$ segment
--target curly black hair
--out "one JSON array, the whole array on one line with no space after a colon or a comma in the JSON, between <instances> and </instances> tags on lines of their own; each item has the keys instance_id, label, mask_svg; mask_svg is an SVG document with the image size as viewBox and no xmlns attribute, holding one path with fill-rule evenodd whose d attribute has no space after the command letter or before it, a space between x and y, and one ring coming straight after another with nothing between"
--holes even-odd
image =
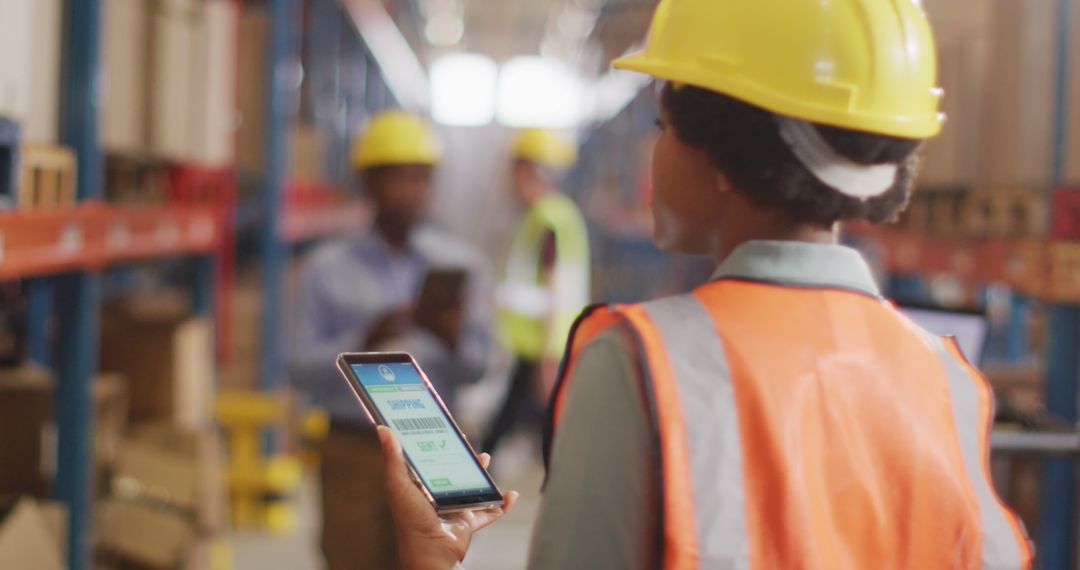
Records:
<instances>
[{"instance_id":1,"label":"curly black hair","mask_svg":"<svg viewBox=\"0 0 1080 570\"><path fill-rule=\"evenodd\" d=\"M822 137L841 155L857 163L866 165L890 163L897 164L899 169L894 185L882 195L864 200L847 196L819 181L796 157L780 136L776 116L771 112L722 94L690 86L674 87L669 83L663 89L661 103L677 136L682 142L705 151L716 168L725 174L737 190L746 193L756 204L785 212L799 222L829 227L839 221L866 220L875 223L893 221L907 206L919 164L918 151L924 141L886 136L815 124Z\"/></svg>"}]
</instances>

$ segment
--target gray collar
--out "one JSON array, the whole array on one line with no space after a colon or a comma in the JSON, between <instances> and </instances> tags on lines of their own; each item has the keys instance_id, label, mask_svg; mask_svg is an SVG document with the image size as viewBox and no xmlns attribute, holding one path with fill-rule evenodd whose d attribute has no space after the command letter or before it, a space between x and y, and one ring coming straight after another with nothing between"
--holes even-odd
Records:
<instances>
[{"instance_id":1,"label":"gray collar","mask_svg":"<svg viewBox=\"0 0 1080 570\"><path fill-rule=\"evenodd\" d=\"M821 244L787 241L748 241L737 248L719 265L712 279L737 278L772 282L799 287L837 288L848 289L875 296L881 296L880 290L867 263L856 250L840 245Z\"/></svg>"}]
</instances>

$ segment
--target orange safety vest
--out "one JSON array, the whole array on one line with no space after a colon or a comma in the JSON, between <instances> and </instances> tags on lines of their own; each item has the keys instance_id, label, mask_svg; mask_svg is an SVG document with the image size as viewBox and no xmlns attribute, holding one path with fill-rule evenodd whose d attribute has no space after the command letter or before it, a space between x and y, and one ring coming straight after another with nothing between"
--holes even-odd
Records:
<instances>
[{"instance_id":1,"label":"orange safety vest","mask_svg":"<svg viewBox=\"0 0 1080 570\"><path fill-rule=\"evenodd\" d=\"M560 417L567 384L580 351L599 331L621 324L636 340L642 386L658 446L661 563L664 569L719 568L766 570L789 569L915 569L1028 568L1033 554L1021 521L998 499L989 474L988 439L993 410L992 393L984 378L966 361L953 341L926 334L885 300L847 290L803 288L725 278L704 285L691 294L642 304L589 309L577 323L549 412L548 449Z\"/></svg>"}]
</instances>

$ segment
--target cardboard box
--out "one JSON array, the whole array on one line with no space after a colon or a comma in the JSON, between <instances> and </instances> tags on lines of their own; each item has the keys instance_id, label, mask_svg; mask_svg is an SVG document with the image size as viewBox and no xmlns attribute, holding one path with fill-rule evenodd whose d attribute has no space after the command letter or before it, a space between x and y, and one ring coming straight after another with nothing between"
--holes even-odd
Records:
<instances>
[{"instance_id":1,"label":"cardboard box","mask_svg":"<svg viewBox=\"0 0 1080 570\"><path fill-rule=\"evenodd\" d=\"M164 202L168 183L168 172L162 165L153 162L114 155L107 158L105 164L105 199L110 203L159 205Z\"/></svg>"},{"instance_id":2,"label":"cardboard box","mask_svg":"<svg viewBox=\"0 0 1080 570\"><path fill-rule=\"evenodd\" d=\"M55 465L54 446L55 429L53 423L53 399L55 379L47 370L31 365L25 365L18 368L0 370L0 495L28 495L43 497L48 495L51 466Z\"/></svg>"},{"instance_id":3,"label":"cardboard box","mask_svg":"<svg viewBox=\"0 0 1080 570\"><path fill-rule=\"evenodd\" d=\"M222 366L219 382L219 389L226 390L255 389L258 385L258 379L260 359L260 328L262 313L262 292L257 284L241 279L233 293L231 334L232 348L231 358Z\"/></svg>"},{"instance_id":4,"label":"cardboard box","mask_svg":"<svg viewBox=\"0 0 1080 570\"><path fill-rule=\"evenodd\" d=\"M1057 302L1080 303L1080 244L1061 242L1050 245L1050 273L1049 294L1050 300Z\"/></svg>"},{"instance_id":5,"label":"cardboard box","mask_svg":"<svg viewBox=\"0 0 1080 570\"><path fill-rule=\"evenodd\" d=\"M61 146L26 144L19 151L19 181L18 200L20 209L29 210L45 210L74 206L76 199L76 156L69 147Z\"/></svg>"},{"instance_id":6,"label":"cardboard box","mask_svg":"<svg viewBox=\"0 0 1080 570\"><path fill-rule=\"evenodd\" d=\"M96 523L100 548L123 559L151 568L172 569L179 567L187 550L196 536L195 528L187 518L168 509L121 499L110 499L99 504Z\"/></svg>"},{"instance_id":7,"label":"cardboard box","mask_svg":"<svg viewBox=\"0 0 1080 570\"><path fill-rule=\"evenodd\" d=\"M151 0L105 0L102 6L103 31L102 64L103 106L101 126L103 143L107 151L128 156L140 156L145 154L148 141L149 47L151 34L150 18Z\"/></svg>"},{"instance_id":8,"label":"cardboard box","mask_svg":"<svg viewBox=\"0 0 1080 570\"><path fill-rule=\"evenodd\" d=\"M269 82L267 77L268 69L267 53L269 38L269 18L264 8L247 3L241 16L238 61L238 98L240 121L237 137L236 159L240 168L252 172L261 172L263 168L263 144L265 136L265 106L266 92Z\"/></svg>"},{"instance_id":9,"label":"cardboard box","mask_svg":"<svg viewBox=\"0 0 1080 570\"><path fill-rule=\"evenodd\" d=\"M326 141L322 134L315 127L299 124L294 126L291 139L292 149L290 156L292 162L290 174L293 179L304 181L318 181L326 179Z\"/></svg>"},{"instance_id":10,"label":"cardboard box","mask_svg":"<svg viewBox=\"0 0 1080 570\"><path fill-rule=\"evenodd\" d=\"M208 166L223 166L233 163L237 117L236 101L237 49L237 33L239 22L238 3L225 0L207 0L204 5L203 17L197 21L194 33L195 66L191 88L191 96L193 104L193 126L191 150L194 159Z\"/></svg>"},{"instance_id":11,"label":"cardboard box","mask_svg":"<svg viewBox=\"0 0 1080 570\"><path fill-rule=\"evenodd\" d=\"M215 369L213 347L213 329L211 320L204 317L191 317L184 304L164 299L160 301L133 301L109 306L102 316L101 369L122 374L129 380L131 422L171 421L183 427L199 428L211 425Z\"/></svg>"},{"instance_id":12,"label":"cardboard box","mask_svg":"<svg viewBox=\"0 0 1080 570\"><path fill-rule=\"evenodd\" d=\"M202 531L215 532L224 529L227 513L227 503L224 490L222 446L215 429L185 430L163 423L140 427L122 446L114 478L114 494L119 498L166 506L185 515Z\"/></svg>"},{"instance_id":13,"label":"cardboard box","mask_svg":"<svg viewBox=\"0 0 1080 570\"><path fill-rule=\"evenodd\" d=\"M7 509L0 510L0 558L5 568L43 570L64 570L66 558L62 544L66 537L67 518L65 509L56 503L43 505L29 499L23 498Z\"/></svg>"},{"instance_id":14,"label":"cardboard box","mask_svg":"<svg viewBox=\"0 0 1080 570\"><path fill-rule=\"evenodd\" d=\"M112 465L117 460L127 430L129 402L127 380L123 375L109 373L99 376L95 379L93 387L94 409L94 453L96 464L100 467Z\"/></svg>"}]
</instances>

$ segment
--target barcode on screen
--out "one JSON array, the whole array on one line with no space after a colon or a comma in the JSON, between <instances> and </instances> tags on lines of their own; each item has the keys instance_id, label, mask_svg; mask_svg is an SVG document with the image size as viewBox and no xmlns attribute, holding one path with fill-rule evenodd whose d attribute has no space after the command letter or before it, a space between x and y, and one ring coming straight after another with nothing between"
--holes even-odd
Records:
<instances>
[{"instance_id":1,"label":"barcode on screen","mask_svg":"<svg viewBox=\"0 0 1080 570\"><path fill-rule=\"evenodd\" d=\"M430 417L428 418L416 418L392 419L395 428L401 431L418 430L441 429L446 428L446 425L441 417Z\"/></svg>"}]
</instances>

